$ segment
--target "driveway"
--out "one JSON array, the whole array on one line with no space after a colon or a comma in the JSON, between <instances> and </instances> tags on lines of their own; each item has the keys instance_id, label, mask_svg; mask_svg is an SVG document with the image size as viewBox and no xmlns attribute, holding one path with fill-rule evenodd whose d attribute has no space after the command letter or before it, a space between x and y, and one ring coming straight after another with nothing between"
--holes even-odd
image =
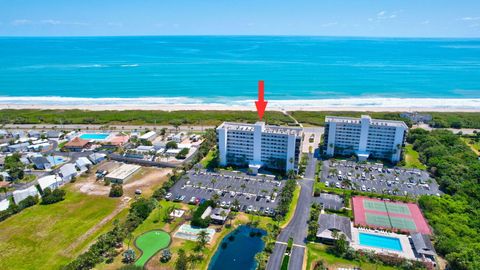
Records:
<instances>
[{"instance_id":1,"label":"driveway","mask_svg":"<svg viewBox=\"0 0 480 270\"><path fill-rule=\"evenodd\" d=\"M294 215L287 227L282 230L277 238L277 242L268 262L267 267L268 270L276 270L280 269L289 238L293 238L293 244L288 269L297 270L302 269L306 243L309 213L312 200L312 196L314 180L315 168L317 160L313 156L313 154L309 154L309 161L307 165L305 176L306 176L303 180L299 180L298 183L301 186L301 190Z\"/></svg>"}]
</instances>

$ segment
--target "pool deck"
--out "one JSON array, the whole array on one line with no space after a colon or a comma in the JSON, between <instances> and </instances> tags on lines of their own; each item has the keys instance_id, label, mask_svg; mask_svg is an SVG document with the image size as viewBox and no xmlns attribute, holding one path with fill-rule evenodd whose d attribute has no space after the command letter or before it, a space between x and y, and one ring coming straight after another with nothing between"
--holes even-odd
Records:
<instances>
[{"instance_id":1,"label":"pool deck","mask_svg":"<svg viewBox=\"0 0 480 270\"><path fill-rule=\"evenodd\" d=\"M378 253L389 254L395 254L401 257L409 259L415 260L416 258L410 244L408 236L400 234L392 233L376 230L358 228L352 227L352 238L351 247L357 250L361 249L366 250L370 250ZM369 246L361 245L359 241L359 232L365 233L382 236L397 238L400 240L401 248L402 246L402 251L397 251L395 250L378 248Z\"/></svg>"}]
</instances>

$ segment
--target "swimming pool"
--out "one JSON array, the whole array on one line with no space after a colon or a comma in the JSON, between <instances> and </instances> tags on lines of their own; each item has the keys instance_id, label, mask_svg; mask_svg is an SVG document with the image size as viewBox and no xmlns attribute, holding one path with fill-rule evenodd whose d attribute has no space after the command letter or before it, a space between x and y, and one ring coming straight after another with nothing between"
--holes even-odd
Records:
<instances>
[{"instance_id":1,"label":"swimming pool","mask_svg":"<svg viewBox=\"0 0 480 270\"><path fill-rule=\"evenodd\" d=\"M102 133L85 133L81 135L80 134L80 138L86 140L105 140L109 135L110 134Z\"/></svg>"},{"instance_id":2,"label":"swimming pool","mask_svg":"<svg viewBox=\"0 0 480 270\"><path fill-rule=\"evenodd\" d=\"M361 245L373 247L377 248L388 249L397 251L401 251L403 250L399 238L391 237L380 235L364 233L360 232L359 235L359 241Z\"/></svg>"},{"instance_id":3,"label":"swimming pool","mask_svg":"<svg viewBox=\"0 0 480 270\"><path fill-rule=\"evenodd\" d=\"M52 166L55 166L60 165L68 161L67 160L67 159L61 156L50 156L46 157L49 162Z\"/></svg>"}]
</instances>

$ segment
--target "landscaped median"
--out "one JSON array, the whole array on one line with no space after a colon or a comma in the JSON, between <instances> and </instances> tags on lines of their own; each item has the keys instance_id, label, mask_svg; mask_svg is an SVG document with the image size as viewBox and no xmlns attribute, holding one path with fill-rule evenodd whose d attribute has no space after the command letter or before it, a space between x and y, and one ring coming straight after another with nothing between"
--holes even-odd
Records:
<instances>
[{"instance_id":1,"label":"landscaped median","mask_svg":"<svg viewBox=\"0 0 480 270\"><path fill-rule=\"evenodd\" d=\"M293 196L289 206L288 212L286 213L285 217L280 223L280 228L285 228L289 223L293 217L296 210L297 203L300 195L301 187L298 185L296 185L296 187L293 193Z\"/></svg>"}]
</instances>

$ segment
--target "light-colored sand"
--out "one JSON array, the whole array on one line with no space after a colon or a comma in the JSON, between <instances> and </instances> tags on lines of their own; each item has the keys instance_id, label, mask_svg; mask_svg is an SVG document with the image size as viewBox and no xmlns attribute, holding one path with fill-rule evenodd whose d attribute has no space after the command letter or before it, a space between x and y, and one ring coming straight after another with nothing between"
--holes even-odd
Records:
<instances>
[{"instance_id":1,"label":"light-colored sand","mask_svg":"<svg viewBox=\"0 0 480 270\"><path fill-rule=\"evenodd\" d=\"M252 102L252 106L240 106L209 104L191 104L177 105L173 104L165 105L161 104L157 105L144 104L132 105L53 105L7 104L0 104L0 109L60 109L64 110L75 109L96 111L109 110L115 110L119 111L128 110L147 110L170 111L195 110L216 111L256 111L254 104ZM381 107L377 106L319 106L315 105L309 106L300 106L281 104L275 104L273 100L272 102L268 104L267 110L272 111L359 111L382 112L428 111L449 112L480 112L480 107L464 107L460 105L451 106L435 107L416 105L406 101L404 106L385 106Z\"/></svg>"}]
</instances>

